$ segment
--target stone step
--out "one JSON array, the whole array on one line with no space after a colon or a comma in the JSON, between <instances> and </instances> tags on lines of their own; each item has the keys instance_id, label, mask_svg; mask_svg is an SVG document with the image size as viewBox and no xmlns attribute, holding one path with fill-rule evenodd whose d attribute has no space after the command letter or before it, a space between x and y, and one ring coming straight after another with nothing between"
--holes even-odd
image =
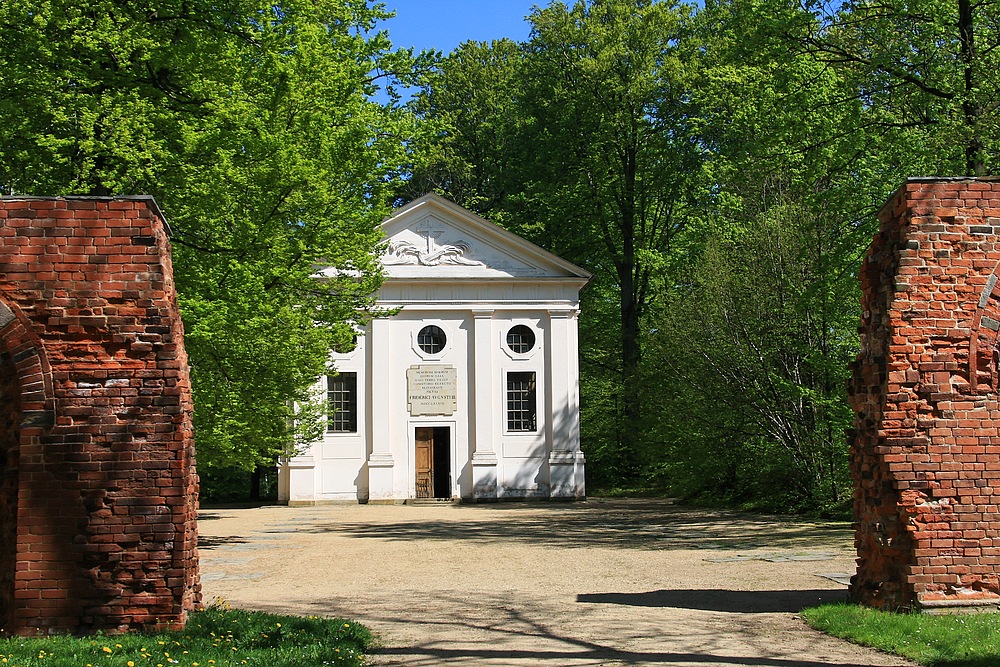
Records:
<instances>
[{"instance_id":1,"label":"stone step","mask_svg":"<svg viewBox=\"0 0 1000 667\"><path fill-rule=\"evenodd\" d=\"M404 501L404 504L414 506L424 507L433 506L451 506L459 504L460 500L456 498L411 498Z\"/></svg>"}]
</instances>

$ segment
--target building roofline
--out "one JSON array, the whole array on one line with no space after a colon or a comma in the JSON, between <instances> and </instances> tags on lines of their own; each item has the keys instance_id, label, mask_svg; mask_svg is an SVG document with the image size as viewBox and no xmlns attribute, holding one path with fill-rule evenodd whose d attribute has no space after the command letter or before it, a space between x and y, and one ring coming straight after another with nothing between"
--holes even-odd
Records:
<instances>
[{"instance_id":1,"label":"building roofline","mask_svg":"<svg viewBox=\"0 0 1000 667\"><path fill-rule=\"evenodd\" d=\"M412 201L397 209L381 223L383 227L404 214L428 204L441 208L463 219L471 225L488 234L494 235L535 255L539 259L555 265L576 277L588 282L592 279L594 274L576 265L473 212L436 193L428 193Z\"/></svg>"}]
</instances>

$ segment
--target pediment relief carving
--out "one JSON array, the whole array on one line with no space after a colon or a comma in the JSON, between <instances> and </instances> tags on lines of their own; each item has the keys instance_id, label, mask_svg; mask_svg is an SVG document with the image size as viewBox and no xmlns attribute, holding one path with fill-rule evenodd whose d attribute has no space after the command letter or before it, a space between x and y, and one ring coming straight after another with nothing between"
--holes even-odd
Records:
<instances>
[{"instance_id":1,"label":"pediment relief carving","mask_svg":"<svg viewBox=\"0 0 1000 667\"><path fill-rule=\"evenodd\" d=\"M515 235L435 195L426 195L404 207L398 214L382 223L386 239L381 258L387 276L396 279L418 279L443 277L468 279L531 278L587 278L589 274Z\"/></svg>"},{"instance_id":2,"label":"pediment relief carving","mask_svg":"<svg viewBox=\"0 0 1000 667\"><path fill-rule=\"evenodd\" d=\"M388 265L413 265L430 266L451 265L474 266L484 266L483 262L465 256L471 253L471 246L462 240L452 244L436 245L433 241L429 242L426 250L421 248L415 243L405 240L395 240L388 243L388 251L383 257L383 264Z\"/></svg>"}]
</instances>

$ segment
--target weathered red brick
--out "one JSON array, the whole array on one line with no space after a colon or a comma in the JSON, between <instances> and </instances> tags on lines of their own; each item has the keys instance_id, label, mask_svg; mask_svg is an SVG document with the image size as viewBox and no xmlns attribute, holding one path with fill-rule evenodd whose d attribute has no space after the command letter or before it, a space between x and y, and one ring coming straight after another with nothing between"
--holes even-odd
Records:
<instances>
[{"instance_id":1,"label":"weathered red brick","mask_svg":"<svg viewBox=\"0 0 1000 667\"><path fill-rule=\"evenodd\" d=\"M916 609L938 603L957 605L1000 598L997 570L1000 559L1000 515L995 511L1000 502L1000 452L994 444L1000 422L997 361L1000 320L1000 246L993 234L1000 201L1000 182L988 179L913 179L901 188L880 212L881 228L866 256L861 270L863 353L854 365L849 397L857 415L850 439L857 525L858 572L851 582L852 597L866 604L887 609Z\"/></svg>"},{"instance_id":2,"label":"weathered red brick","mask_svg":"<svg viewBox=\"0 0 1000 667\"><path fill-rule=\"evenodd\" d=\"M0 471L0 627L22 634L179 627L200 600L196 553L197 478L194 467L189 376L172 280L165 224L151 199L145 198L0 198L0 294L4 294L3 309L17 316L0 331L0 446L9 461ZM143 248L126 245L109 253L101 244L115 238L129 245L135 237L144 239ZM136 580L155 595L112 583ZM171 385L163 382L164 372L172 372Z\"/></svg>"}]
</instances>

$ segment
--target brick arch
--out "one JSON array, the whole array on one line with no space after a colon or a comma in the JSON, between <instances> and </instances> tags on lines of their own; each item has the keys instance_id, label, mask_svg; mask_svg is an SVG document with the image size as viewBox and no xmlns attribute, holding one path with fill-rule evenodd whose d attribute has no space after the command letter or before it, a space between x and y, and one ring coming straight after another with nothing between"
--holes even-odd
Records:
<instances>
[{"instance_id":1,"label":"brick arch","mask_svg":"<svg viewBox=\"0 0 1000 667\"><path fill-rule=\"evenodd\" d=\"M39 337L31 329L31 323L16 304L16 300L10 298L0 285L0 354L8 354L16 369L21 387L20 397L23 410L30 413L31 419L44 421L51 418L54 407L52 384L52 372Z\"/></svg>"},{"instance_id":2,"label":"brick arch","mask_svg":"<svg viewBox=\"0 0 1000 667\"><path fill-rule=\"evenodd\" d=\"M997 392L1000 387L1000 374L998 370L1000 358L998 343L1000 336L1000 281L1000 262L998 262L982 287L979 297L972 323L969 347L969 381L972 392L984 394Z\"/></svg>"},{"instance_id":3,"label":"brick arch","mask_svg":"<svg viewBox=\"0 0 1000 667\"><path fill-rule=\"evenodd\" d=\"M16 570L19 549L18 540L18 500L20 484L19 465L22 451L41 435L54 422L51 371L40 341L31 329L30 322L13 300L6 296L0 287L0 629L10 627L15 602Z\"/></svg>"}]
</instances>

